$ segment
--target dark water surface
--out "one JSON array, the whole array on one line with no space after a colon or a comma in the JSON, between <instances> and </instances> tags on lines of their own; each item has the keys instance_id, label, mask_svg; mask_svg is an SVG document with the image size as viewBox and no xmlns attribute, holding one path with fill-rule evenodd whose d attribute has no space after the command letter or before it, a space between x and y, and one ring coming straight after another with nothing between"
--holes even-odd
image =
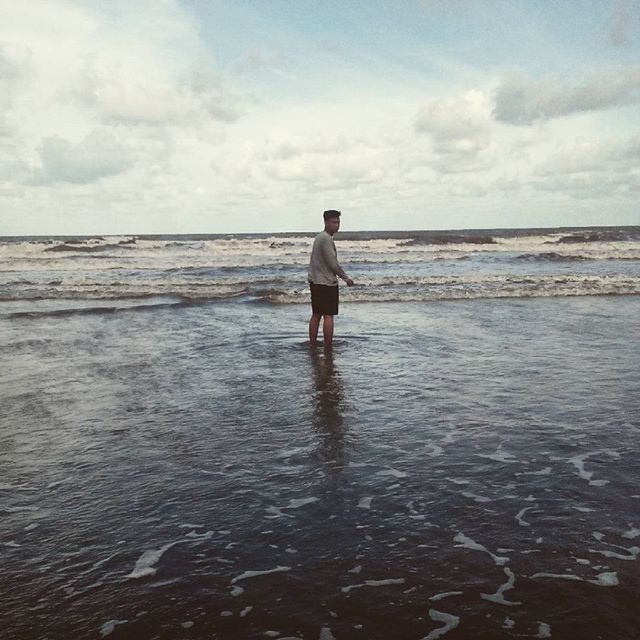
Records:
<instances>
[{"instance_id":1,"label":"dark water surface","mask_svg":"<svg viewBox=\"0 0 640 640\"><path fill-rule=\"evenodd\" d=\"M361 639L483 638L630 639L640 637L640 505L638 295L522 299L344 304L332 357L305 344L307 306L230 301L210 304L100 313L5 318L1 324L0 539L1 638L249 638Z\"/></svg>"}]
</instances>

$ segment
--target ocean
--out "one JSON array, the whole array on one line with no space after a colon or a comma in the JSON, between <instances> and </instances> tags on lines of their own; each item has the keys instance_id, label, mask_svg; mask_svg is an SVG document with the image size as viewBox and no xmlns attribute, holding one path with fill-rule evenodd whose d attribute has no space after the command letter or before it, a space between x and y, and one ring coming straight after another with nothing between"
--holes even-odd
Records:
<instances>
[{"instance_id":1,"label":"ocean","mask_svg":"<svg viewBox=\"0 0 640 640\"><path fill-rule=\"evenodd\" d=\"M557 229L375 232L340 232L336 237L339 260L357 286L342 287L333 350L308 346L309 296L305 273L314 233L224 235L0 238L0 612L0 638L364 639L473 639L532 638L629 640L639 637L640 549L640 348L640 226Z\"/></svg>"}]
</instances>

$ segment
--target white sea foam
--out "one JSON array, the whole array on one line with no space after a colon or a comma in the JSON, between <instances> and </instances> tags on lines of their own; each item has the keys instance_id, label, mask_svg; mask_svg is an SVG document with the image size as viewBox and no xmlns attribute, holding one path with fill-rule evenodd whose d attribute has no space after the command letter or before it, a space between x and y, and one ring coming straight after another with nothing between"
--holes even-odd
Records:
<instances>
[{"instance_id":1,"label":"white sea foam","mask_svg":"<svg viewBox=\"0 0 640 640\"><path fill-rule=\"evenodd\" d=\"M445 625L430 632L423 640L436 640L457 627L459 623L459 617L448 613L438 611L434 609L429 609L429 615L432 620L436 622L443 622Z\"/></svg>"},{"instance_id":2,"label":"white sea foam","mask_svg":"<svg viewBox=\"0 0 640 640\"><path fill-rule=\"evenodd\" d=\"M407 503L406 506L411 514L417 514L419 513L415 510L414 501L412 500Z\"/></svg>"},{"instance_id":3,"label":"white sea foam","mask_svg":"<svg viewBox=\"0 0 640 640\"><path fill-rule=\"evenodd\" d=\"M491 502L494 501L490 498L485 496L481 496L468 491L464 491L460 493L465 497L472 499L474 502L483 503Z\"/></svg>"},{"instance_id":4,"label":"white sea foam","mask_svg":"<svg viewBox=\"0 0 640 640\"><path fill-rule=\"evenodd\" d=\"M459 595L461 595L465 592L459 591L452 591L448 592L445 592L439 593L429 597L429 600L434 601L438 601L449 597Z\"/></svg>"},{"instance_id":5,"label":"white sea foam","mask_svg":"<svg viewBox=\"0 0 640 640\"><path fill-rule=\"evenodd\" d=\"M307 497L309 498L291 499L288 504L285 508L290 509L296 509L305 506L305 505L314 503L319 501L319 498L315 497Z\"/></svg>"},{"instance_id":6,"label":"white sea foam","mask_svg":"<svg viewBox=\"0 0 640 640\"><path fill-rule=\"evenodd\" d=\"M187 538L202 540L206 540L211 538L214 532L211 530L203 533L198 533L195 531L191 531L184 536Z\"/></svg>"},{"instance_id":7,"label":"white sea foam","mask_svg":"<svg viewBox=\"0 0 640 640\"><path fill-rule=\"evenodd\" d=\"M331 631L332 630L328 627L322 627L320 631L319 637L318 640L336 640L335 637Z\"/></svg>"},{"instance_id":8,"label":"white sea foam","mask_svg":"<svg viewBox=\"0 0 640 640\"><path fill-rule=\"evenodd\" d=\"M426 447L430 447L431 449L432 450L427 453L428 456L433 457L437 457L442 455L444 451L443 447L433 444L428 444L424 446Z\"/></svg>"},{"instance_id":9,"label":"white sea foam","mask_svg":"<svg viewBox=\"0 0 640 640\"><path fill-rule=\"evenodd\" d=\"M550 475L553 468L549 466L537 471L532 471L522 472L518 475Z\"/></svg>"},{"instance_id":10,"label":"white sea foam","mask_svg":"<svg viewBox=\"0 0 640 640\"><path fill-rule=\"evenodd\" d=\"M376 475L381 476L385 476L385 477L389 476L397 478L406 478L407 474L396 469L392 468L390 469L382 470L377 472Z\"/></svg>"},{"instance_id":11,"label":"white sea foam","mask_svg":"<svg viewBox=\"0 0 640 640\"><path fill-rule=\"evenodd\" d=\"M364 587L376 587L399 584L405 584L405 578L400 578L398 579L367 580L365 582L344 587L341 588L341 591L348 594L351 590Z\"/></svg>"},{"instance_id":12,"label":"white sea foam","mask_svg":"<svg viewBox=\"0 0 640 640\"><path fill-rule=\"evenodd\" d=\"M100 631L100 636L104 638L112 633L117 625L127 624L128 620L120 620L114 619L108 621L101 626Z\"/></svg>"},{"instance_id":13,"label":"white sea foam","mask_svg":"<svg viewBox=\"0 0 640 640\"><path fill-rule=\"evenodd\" d=\"M640 547L635 546L628 548L622 547L618 547L627 552L624 554L608 550L601 550L589 549L589 552L602 555L608 558L614 558L624 560L633 561L637 559L640 552Z\"/></svg>"},{"instance_id":14,"label":"white sea foam","mask_svg":"<svg viewBox=\"0 0 640 640\"><path fill-rule=\"evenodd\" d=\"M608 449L604 450L600 450L574 456L568 459L568 462L576 467L578 476L583 479L588 481L591 486L603 486L609 482L606 480L592 480L594 472L585 470L585 461L591 457L603 453L609 456L617 459L620 457L619 453L613 450Z\"/></svg>"},{"instance_id":15,"label":"white sea foam","mask_svg":"<svg viewBox=\"0 0 640 640\"><path fill-rule=\"evenodd\" d=\"M184 541L174 541L176 542L169 543L156 550L157 549L146 550L136 562L133 570L124 577L135 579L147 576L154 575L157 571L155 566L167 550Z\"/></svg>"},{"instance_id":16,"label":"white sea foam","mask_svg":"<svg viewBox=\"0 0 640 640\"><path fill-rule=\"evenodd\" d=\"M509 567L504 567L504 571L507 576L507 582L501 585L494 594L489 594L481 593L481 598L499 604L510 606L519 605L523 603L504 599L503 593L508 590L512 589L515 582L515 576Z\"/></svg>"},{"instance_id":17,"label":"white sea foam","mask_svg":"<svg viewBox=\"0 0 640 640\"><path fill-rule=\"evenodd\" d=\"M516 514L515 518L521 526L530 526L530 523L524 520L523 517L526 512L531 509L535 508L535 506L530 506L524 508Z\"/></svg>"},{"instance_id":18,"label":"white sea foam","mask_svg":"<svg viewBox=\"0 0 640 640\"><path fill-rule=\"evenodd\" d=\"M101 567L105 564L110 560L119 555L119 552L115 552L104 558L94 563L86 570L80 573L79 575L84 576L89 574L93 572L97 569Z\"/></svg>"},{"instance_id":19,"label":"white sea foam","mask_svg":"<svg viewBox=\"0 0 640 640\"><path fill-rule=\"evenodd\" d=\"M467 548L472 550L481 551L491 556L497 566L505 565L509 561L509 557L504 557L498 556L489 551L486 547L474 541L474 540L460 532L452 539L460 544L455 545L455 547Z\"/></svg>"},{"instance_id":20,"label":"white sea foam","mask_svg":"<svg viewBox=\"0 0 640 640\"><path fill-rule=\"evenodd\" d=\"M272 569L259 571L246 571L232 579L231 582L233 584L241 580L244 580L264 575L275 573L283 572L287 572L291 570L291 567L279 565Z\"/></svg>"},{"instance_id":21,"label":"white sea foam","mask_svg":"<svg viewBox=\"0 0 640 640\"><path fill-rule=\"evenodd\" d=\"M617 572L605 572L597 575L596 579L587 581L593 584L600 586L615 586L619 585L619 581L617 576Z\"/></svg>"},{"instance_id":22,"label":"white sea foam","mask_svg":"<svg viewBox=\"0 0 640 640\"><path fill-rule=\"evenodd\" d=\"M499 462L510 463L514 463L519 461L511 454L502 450L502 448L500 445L494 454L478 454L479 457L488 459Z\"/></svg>"},{"instance_id":23,"label":"white sea foam","mask_svg":"<svg viewBox=\"0 0 640 640\"><path fill-rule=\"evenodd\" d=\"M533 579L538 579L545 578L566 580L575 581L583 581L582 578L574 574L569 573L565 574L561 574L548 572L540 572L529 576Z\"/></svg>"},{"instance_id":24,"label":"white sea foam","mask_svg":"<svg viewBox=\"0 0 640 640\"><path fill-rule=\"evenodd\" d=\"M284 513L279 507L274 506L270 506L265 508L265 512L269 514L268 516L264 516L268 519L276 519L282 517L293 518L293 516L289 514Z\"/></svg>"}]
</instances>

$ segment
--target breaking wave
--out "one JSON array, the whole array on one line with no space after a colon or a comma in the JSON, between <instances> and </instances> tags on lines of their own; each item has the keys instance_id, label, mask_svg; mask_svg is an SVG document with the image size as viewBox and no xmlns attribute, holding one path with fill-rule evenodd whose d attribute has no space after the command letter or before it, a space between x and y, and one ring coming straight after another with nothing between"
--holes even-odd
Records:
<instances>
[{"instance_id":1,"label":"breaking wave","mask_svg":"<svg viewBox=\"0 0 640 640\"><path fill-rule=\"evenodd\" d=\"M448 234L432 234L425 237L414 238L401 242L402 246L429 245L464 244L497 244L496 239L489 235Z\"/></svg>"},{"instance_id":2,"label":"breaking wave","mask_svg":"<svg viewBox=\"0 0 640 640\"><path fill-rule=\"evenodd\" d=\"M62 315L69 313L112 313L128 309L215 303L233 300L239 303L294 304L309 302L306 276L313 233L232 236L113 236L0 239L0 313L5 317L33 317L43 313ZM359 286L340 289L342 302L381 302L640 294L640 227L516 231L512 230L437 232L426 231L341 233L336 240L340 261Z\"/></svg>"},{"instance_id":3,"label":"breaking wave","mask_svg":"<svg viewBox=\"0 0 640 640\"><path fill-rule=\"evenodd\" d=\"M516 259L518 260L531 261L541 261L562 262L567 261L571 262L576 261L583 261L591 259L590 257L578 254L562 254L555 252L542 252L540 253L529 253L518 255Z\"/></svg>"},{"instance_id":4,"label":"breaking wave","mask_svg":"<svg viewBox=\"0 0 640 640\"><path fill-rule=\"evenodd\" d=\"M565 282L559 280L543 282L533 279L529 281L523 280L518 283L513 283L509 286L482 286L470 287L450 285L433 286L429 288L382 289L340 290L341 302L355 303L370 302L429 302L453 300L475 300L505 298L520 298L633 295L640 294L640 279L632 280L603 279L578 281L569 279ZM272 292L255 301L276 304L296 304L308 302L308 294L303 290L289 291Z\"/></svg>"}]
</instances>

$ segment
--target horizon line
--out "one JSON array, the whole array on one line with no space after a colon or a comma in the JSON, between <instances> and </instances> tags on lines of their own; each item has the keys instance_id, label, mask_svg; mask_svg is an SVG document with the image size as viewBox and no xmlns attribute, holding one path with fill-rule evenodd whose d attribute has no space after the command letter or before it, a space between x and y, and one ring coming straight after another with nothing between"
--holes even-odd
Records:
<instances>
[{"instance_id":1,"label":"horizon line","mask_svg":"<svg viewBox=\"0 0 640 640\"><path fill-rule=\"evenodd\" d=\"M215 232L166 232L142 233L130 232L120 233L104 232L100 233L26 234L0 235L0 239L21 238L93 238L101 236L130 237L190 236L240 236L263 235L298 234L304 235L318 233L316 229L307 231L297 230L291 231ZM389 229L359 229L339 231L341 235L352 233L401 233L422 232L431 233L464 232L515 231L576 230L632 228L640 228L640 224L623 224L619 225L558 226L510 227L488 227L466 228L433 229L417 228Z\"/></svg>"}]
</instances>

